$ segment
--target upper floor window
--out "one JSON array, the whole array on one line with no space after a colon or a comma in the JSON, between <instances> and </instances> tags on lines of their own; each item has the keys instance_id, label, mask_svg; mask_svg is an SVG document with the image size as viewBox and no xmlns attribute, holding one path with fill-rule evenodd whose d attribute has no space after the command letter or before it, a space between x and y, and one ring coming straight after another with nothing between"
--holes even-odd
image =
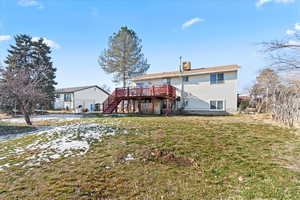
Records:
<instances>
[{"instance_id":1,"label":"upper floor window","mask_svg":"<svg viewBox=\"0 0 300 200\"><path fill-rule=\"evenodd\" d=\"M210 80L211 84L225 83L224 82L224 73L213 73L211 74L210 75Z\"/></svg>"},{"instance_id":2,"label":"upper floor window","mask_svg":"<svg viewBox=\"0 0 300 200\"><path fill-rule=\"evenodd\" d=\"M163 84L171 85L171 78L166 78L165 80L164 78Z\"/></svg>"},{"instance_id":3,"label":"upper floor window","mask_svg":"<svg viewBox=\"0 0 300 200\"><path fill-rule=\"evenodd\" d=\"M139 87L143 87L144 85L144 83L143 82L140 82L136 83L136 86Z\"/></svg>"},{"instance_id":4,"label":"upper floor window","mask_svg":"<svg viewBox=\"0 0 300 200\"><path fill-rule=\"evenodd\" d=\"M184 82L188 82L189 81L189 77L188 76L184 76L183 78Z\"/></svg>"},{"instance_id":5,"label":"upper floor window","mask_svg":"<svg viewBox=\"0 0 300 200\"><path fill-rule=\"evenodd\" d=\"M67 102L71 102L71 93L68 93L64 94L64 101Z\"/></svg>"}]
</instances>

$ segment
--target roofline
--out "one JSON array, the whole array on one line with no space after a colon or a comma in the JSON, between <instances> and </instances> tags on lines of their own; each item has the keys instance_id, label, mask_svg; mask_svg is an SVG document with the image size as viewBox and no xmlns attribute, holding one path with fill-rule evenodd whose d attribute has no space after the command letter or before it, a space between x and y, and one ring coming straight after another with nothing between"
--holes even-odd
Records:
<instances>
[{"instance_id":1,"label":"roofline","mask_svg":"<svg viewBox=\"0 0 300 200\"><path fill-rule=\"evenodd\" d=\"M110 93L105 90L97 85L90 85L92 86L88 86L85 88L78 89L71 92L61 92L55 91L54 93L60 94L67 93L72 93L87 89L94 87L96 87L108 95L110 95ZM67 89L65 88L58 88L61 89Z\"/></svg>"},{"instance_id":2,"label":"roofline","mask_svg":"<svg viewBox=\"0 0 300 200\"><path fill-rule=\"evenodd\" d=\"M135 81L152 80L164 78L180 77L185 76L193 76L201 74L208 74L212 73L223 72L238 71L240 68L240 66L238 65L232 65L237 67L234 69L217 70L207 72L202 72L186 73L182 72L174 75L175 74L168 75L164 75L162 74L155 77L148 77L142 78L144 77L138 78L138 77L130 79L129 80L134 82Z\"/></svg>"},{"instance_id":3,"label":"roofline","mask_svg":"<svg viewBox=\"0 0 300 200\"><path fill-rule=\"evenodd\" d=\"M98 88L108 95L109 95L111 94L102 88L96 85L94 86Z\"/></svg>"}]
</instances>

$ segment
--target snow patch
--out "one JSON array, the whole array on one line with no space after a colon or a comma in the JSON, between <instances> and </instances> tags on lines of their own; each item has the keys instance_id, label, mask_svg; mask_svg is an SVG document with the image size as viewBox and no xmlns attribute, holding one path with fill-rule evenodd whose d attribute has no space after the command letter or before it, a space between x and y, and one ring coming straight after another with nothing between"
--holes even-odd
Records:
<instances>
[{"instance_id":1,"label":"snow patch","mask_svg":"<svg viewBox=\"0 0 300 200\"><path fill-rule=\"evenodd\" d=\"M128 154L124 159L126 161L134 160L134 158L132 154Z\"/></svg>"},{"instance_id":2,"label":"snow patch","mask_svg":"<svg viewBox=\"0 0 300 200\"><path fill-rule=\"evenodd\" d=\"M21 165L30 167L33 166L37 166L46 163L50 162L53 160L69 157L82 156L86 154L94 143L101 141L102 137L109 136L115 136L113 135L124 133L124 131L119 130L118 125L119 127L120 122L116 120L105 122L101 124L92 123L88 124L76 124L68 125L57 127L47 131L42 131L35 134L41 136L35 142L24 147L23 148L19 147L15 148L10 154L14 154L20 156L25 156L25 162ZM126 158L129 160L133 159L132 155L129 154ZM0 166L0 170L9 166L5 165ZM30 156L27 156L29 152Z\"/></svg>"}]
</instances>

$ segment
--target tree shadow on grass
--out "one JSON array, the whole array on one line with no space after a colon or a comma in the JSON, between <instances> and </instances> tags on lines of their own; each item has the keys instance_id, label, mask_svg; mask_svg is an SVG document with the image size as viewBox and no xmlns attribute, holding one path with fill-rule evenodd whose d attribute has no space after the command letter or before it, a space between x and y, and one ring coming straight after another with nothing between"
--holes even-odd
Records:
<instances>
[{"instance_id":1,"label":"tree shadow on grass","mask_svg":"<svg viewBox=\"0 0 300 200\"><path fill-rule=\"evenodd\" d=\"M0 136L7 135L16 134L20 134L34 131L39 130L35 127L23 126L4 125L0 125Z\"/></svg>"}]
</instances>

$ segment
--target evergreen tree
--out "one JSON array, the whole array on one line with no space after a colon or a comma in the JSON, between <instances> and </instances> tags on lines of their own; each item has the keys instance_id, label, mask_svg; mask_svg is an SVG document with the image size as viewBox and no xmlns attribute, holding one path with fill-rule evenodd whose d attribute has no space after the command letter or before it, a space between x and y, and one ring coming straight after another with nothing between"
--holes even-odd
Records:
<instances>
[{"instance_id":1,"label":"evergreen tree","mask_svg":"<svg viewBox=\"0 0 300 200\"><path fill-rule=\"evenodd\" d=\"M43 102L41 105L48 109L51 107L55 98L55 93L54 95L55 89L55 85L57 84L54 79L56 78L55 74L57 69L53 67L53 64L50 57L51 51L50 47L45 44L43 39L42 38L37 41L32 41L33 52L32 56L33 60L33 65L36 67L43 67L45 70L46 68L43 80L40 86L42 91L47 94L48 98L47 101Z\"/></svg>"},{"instance_id":2,"label":"evergreen tree","mask_svg":"<svg viewBox=\"0 0 300 200\"><path fill-rule=\"evenodd\" d=\"M3 105L16 105L24 114L27 124L31 124L30 120L30 116L37 105L49 105L54 99L54 85L57 83L54 81L56 68L55 70L52 65L51 59L49 55L51 52L49 47L45 44L43 40L33 41L31 37L27 35L17 35L15 38L16 45L11 45L8 51L8 55L5 61L6 67L0 71L0 88L1 86L0 95L0 103Z\"/></svg>"},{"instance_id":3,"label":"evergreen tree","mask_svg":"<svg viewBox=\"0 0 300 200\"><path fill-rule=\"evenodd\" d=\"M142 52L142 48L141 41L133 30L131 30L126 27L122 27L118 32L113 34L109 39L108 49L105 49L102 54L99 58L99 64L105 72L114 74L113 81L118 83L122 81L123 87L126 87L126 83L128 79L133 77L144 73L148 70L150 66L145 58Z\"/></svg>"},{"instance_id":4,"label":"evergreen tree","mask_svg":"<svg viewBox=\"0 0 300 200\"><path fill-rule=\"evenodd\" d=\"M50 47L45 44L43 39L41 38L37 41L33 41L31 36L25 35L16 35L15 40L16 44L10 46L9 53L5 62L10 69L19 68L17 69L24 68L29 68L31 69L42 68L46 69L43 75L43 81L40 86L43 92L46 92L49 98L48 101L43 103L44 105L49 104L54 101L54 97L55 85L57 84L54 79L56 78L55 74L57 69L53 67L53 63L51 61L51 56L50 58L51 51Z\"/></svg>"}]
</instances>

